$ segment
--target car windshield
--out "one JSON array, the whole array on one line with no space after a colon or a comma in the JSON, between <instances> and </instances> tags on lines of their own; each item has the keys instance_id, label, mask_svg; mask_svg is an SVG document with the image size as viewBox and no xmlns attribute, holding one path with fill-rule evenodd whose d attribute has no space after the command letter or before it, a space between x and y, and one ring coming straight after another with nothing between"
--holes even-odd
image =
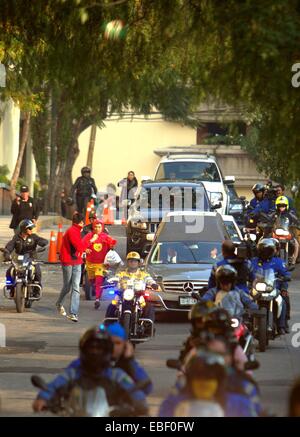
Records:
<instances>
[{"instance_id":1,"label":"car windshield","mask_svg":"<svg viewBox=\"0 0 300 437\"><path fill-rule=\"evenodd\" d=\"M196 180L208 182L221 182L220 175L218 171L217 167L215 163L198 162L189 161L187 162L183 161L179 162L171 162L161 163L159 167L156 175L155 180Z\"/></svg>"},{"instance_id":2,"label":"car windshield","mask_svg":"<svg viewBox=\"0 0 300 437\"><path fill-rule=\"evenodd\" d=\"M162 187L148 187L150 188L142 187L142 188L136 201L136 207L139 209L161 209L169 211L198 210L199 211L209 211L210 207L208 199L205 193L205 189L202 187L170 187L164 186Z\"/></svg>"},{"instance_id":3,"label":"car windshield","mask_svg":"<svg viewBox=\"0 0 300 437\"><path fill-rule=\"evenodd\" d=\"M150 264L192 264L203 263L212 264L219 260L221 256L221 243L217 242L189 241L178 241L176 242L158 242L155 247L150 258Z\"/></svg>"}]
</instances>

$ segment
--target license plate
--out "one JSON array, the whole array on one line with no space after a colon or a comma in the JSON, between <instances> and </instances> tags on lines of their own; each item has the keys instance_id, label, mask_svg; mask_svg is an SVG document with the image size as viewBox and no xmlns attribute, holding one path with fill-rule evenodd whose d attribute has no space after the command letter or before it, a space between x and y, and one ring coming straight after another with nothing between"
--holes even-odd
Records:
<instances>
[{"instance_id":1,"label":"license plate","mask_svg":"<svg viewBox=\"0 0 300 437\"><path fill-rule=\"evenodd\" d=\"M187 306L194 305L197 301L197 300L191 297L179 297L179 304L182 306Z\"/></svg>"}]
</instances>

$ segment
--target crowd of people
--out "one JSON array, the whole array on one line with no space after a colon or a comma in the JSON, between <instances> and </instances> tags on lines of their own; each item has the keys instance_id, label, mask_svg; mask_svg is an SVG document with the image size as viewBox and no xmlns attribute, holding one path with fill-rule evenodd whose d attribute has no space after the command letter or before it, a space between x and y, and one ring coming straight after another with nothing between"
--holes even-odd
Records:
<instances>
[{"instance_id":1,"label":"crowd of people","mask_svg":"<svg viewBox=\"0 0 300 437\"><path fill-rule=\"evenodd\" d=\"M257 256L251 259L240 259L235 252L235 245L227 240L222 243L222 257L213 266L206 291L199 302L193 306L190 313L191 331L176 361L177 376L172 391L163 401L159 409L159 417L201 416L220 417L256 417L266 415L261 403L259 387L246 365L247 359L239 343L232 322L232 317L242 321L248 311L258 310L257 304L248 291L259 271L271 269L282 279L276 285L283 299L283 309L277 321L277 331L280 336L289 332L290 304L288 285L291 276L287 267L280 257L275 238L261 238L257 245ZM154 390L150 377L134 356L134 348L127 338L124 328L118 323L112 323L107 326L99 325L91 328L84 333L79 342L79 357L41 391L32 405L35 412L42 411L61 388L73 382L85 379L103 382L110 403L115 406L130 405L132 415L147 415L147 396ZM99 309L107 269L120 263L120 259L114 255L108 256L117 244L117 240L111 237L93 210L90 215L90 224L85 226L83 213L92 194L98 191L89 169L85 167L73 187L72 196L76 198L77 210L72 217L72 224L63 236L60 256L63 278L63 286L56 303L58 313L74 322L78 322L80 301L80 285L84 263L91 286L95 291L95 309ZM11 225L16 234L6 246L4 253L8 258L14 250L17 254L32 253L38 246L45 247L48 241L33 233L39 212L34 200L29 195L28 187L22 186L20 196L13 202L12 209L13 218ZM284 195L284 186L278 185L275 189L276 196L272 199L265 196L265 186L257 184L253 187L254 198L249 203L248 214L252 218L261 213L271 215L288 214L291 221L298 227L298 221L292 199ZM158 286L149 273L141 268L141 256L136 252L130 252L126 258L126 266L121 268L117 275L120 281L133 277L145 280L155 290ZM127 177L117 184L122 188L121 201L124 208L136 189L137 181L133 172L129 172ZM289 416L300 416L300 384L298 380L291 391L289 411ZM155 320L154 308L148 303L144 310L144 317ZM115 306L109 304L106 317L115 317ZM42 281L40 268L36 266L35 281L41 285ZM68 314L63 304L70 293L70 308ZM298 259L297 244L293 264ZM11 279L12 271L8 268L7 277Z\"/></svg>"}]
</instances>

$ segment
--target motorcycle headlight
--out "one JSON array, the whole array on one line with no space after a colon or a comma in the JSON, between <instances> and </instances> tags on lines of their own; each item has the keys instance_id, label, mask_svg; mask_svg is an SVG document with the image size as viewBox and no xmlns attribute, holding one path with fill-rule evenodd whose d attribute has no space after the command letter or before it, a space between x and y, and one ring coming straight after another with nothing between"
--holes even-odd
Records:
<instances>
[{"instance_id":1,"label":"motorcycle headlight","mask_svg":"<svg viewBox=\"0 0 300 437\"><path fill-rule=\"evenodd\" d=\"M265 283L260 283L258 282L255 286L256 291L261 292L266 292L267 290L267 284Z\"/></svg>"},{"instance_id":2,"label":"motorcycle headlight","mask_svg":"<svg viewBox=\"0 0 300 437\"><path fill-rule=\"evenodd\" d=\"M275 234L279 236L287 236L289 235L289 231L282 229L278 228L280 229L276 229Z\"/></svg>"},{"instance_id":3,"label":"motorcycle headlight","mask_svg":"<svg viewBox=\"0 0 300 437\"><path fill-rule=\"evenodd\" d=\"M145 288L144 282L142 281L136 281L134 285L134 290L137 291L143 291Z\"/></svg>"},{"instance_id":4,"label":"motorcycle headlight","mask_svg":"<svg viewBox=\"0 0 300 437\"><path fill-rule=\"evenodd\" d=\"M133 228L142 229L142 230L146 230L148 229L148 225L147 223L138 221L139 222L133 221L132 220L131 224Z\"/></svg>"},{"instance_id":5,"label":"motorcycle headlight","mask_svg":"<svg viewBox=\"0 0 300 437\"><path fill-rule=\"evenodd\" d=\"M126 289L123 294L123 299L129 301L133 299L134 297L134 290L130 289Z\"/></svg>"}]
</instances>

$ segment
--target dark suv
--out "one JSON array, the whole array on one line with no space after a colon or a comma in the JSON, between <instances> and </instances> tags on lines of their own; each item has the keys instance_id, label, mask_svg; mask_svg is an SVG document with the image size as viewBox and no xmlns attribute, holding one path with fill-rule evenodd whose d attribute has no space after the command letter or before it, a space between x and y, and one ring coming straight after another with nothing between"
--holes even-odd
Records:
<instances>
[{"instance_id":1,"label":"dark suv","mask_svg":"<svg viewBox=\"0 0 300 437\"><path fill-rule=\"evenodd\" d=\"M168 180L160 182L148 181L143 184L137 193L135 201L129 210L127 226L127 253L130 251L138 251L143 257L148 253L151 246L151 240L146 238L150 234L154 234L158 226L162 219L167 213L175 211L212 211L219 207L219 204L212 205L208 197L205 187L201 182L179 181Z\"/></svg>"}]
</instances>

